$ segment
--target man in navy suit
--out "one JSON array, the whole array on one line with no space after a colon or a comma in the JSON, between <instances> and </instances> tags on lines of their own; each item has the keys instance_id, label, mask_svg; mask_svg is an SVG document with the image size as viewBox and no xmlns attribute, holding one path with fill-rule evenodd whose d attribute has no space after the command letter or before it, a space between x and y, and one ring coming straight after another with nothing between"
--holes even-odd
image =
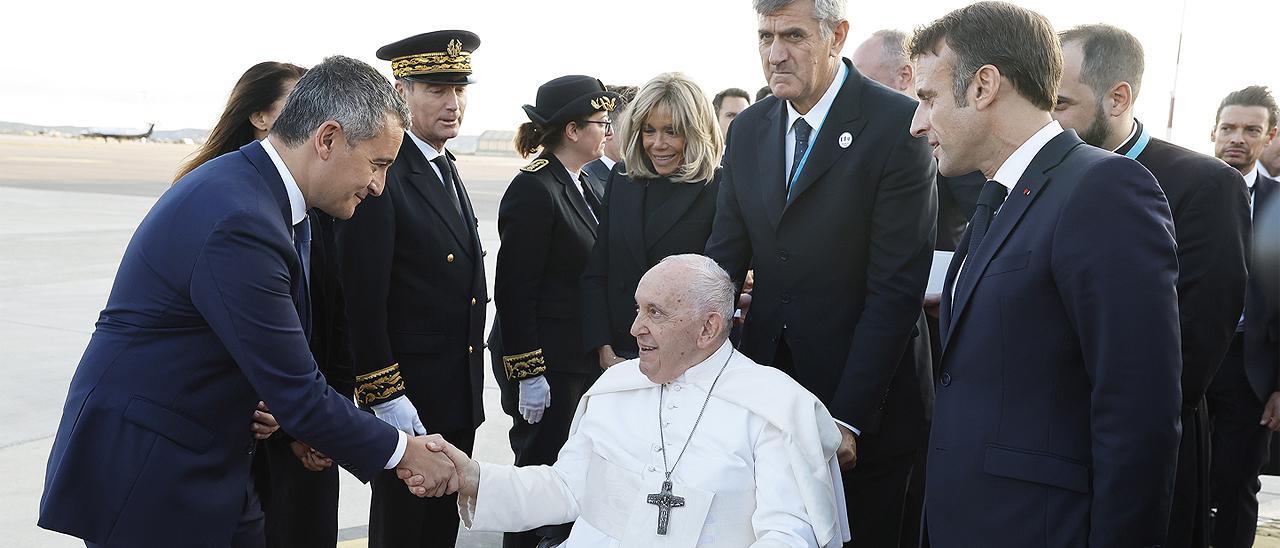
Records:
<instances>
[{"instance_id":1,"label":"man in navy suit","mask_svg":"<svg viewBox=\"0 0 1280 548\"><path fill-rule=\"evenodd\" d=\"M944 175L981 171L987 178L972 220L948 270L940 312L943 352L929 452L924 516L926 537L933 547L1152 547L1164 543L1180 429L1180 331L1176 289L1178 266L1170 208L1155 178L1136 161L1087 145L1051 118L1064 61L1050 22L1038 14L1004 2L981 2L955 11L916 32L911 49L920 101L912 126L913 134L927 137Z\"/></svg>"},{"instance_id":2,"label":"man in navy suit","mask_svg":"<svg viewBox=\"0 0 1280 548\"><path fill-rule=\"evenodd\" d=\"M1255 537L1258 512L1257 494L1261 487L1258 475L1267 460L1271 431L1280 431L1280 375L1278 371L1280 313L1265 304L1260 275L1251 270L1246 287L1243 313L1238 317L1229 348L1206 393L1211 433L1210 506L1215 509L1212 526L1212 545L1216 548L1251 547ZM1270 92L1263 86L1250 86L1227 95L1220 104L1212 134L1216 156L1238 171L1247 189L1251 215L1265 210L1270 203L1280 199L1280 183L1259 173L1258 160L1277 132L1277 104ZM1251 231L1255 237L1263 233Z\"/></svg>"},{"instance_id":3,"label":"man in navy suit","mask_svg":"<svg viewBox=\"0 0 1280 548\"><path fill-rule=\"evenodd\" d=\"M79 537L91 546L234 546L255 541L236 534L244 506L254 443L249 427L251 414L261 398L292 436L325 453L365 482L385 468L398 468L416 495L439 495L456 488L450 461L427 448L428 438L411 438L356 407L324 382L306 340L311 328L305 266L305 237L294 238L310 206L340 218L349 218L360 200L380 193L409 118L405 104L381 75L360 61L334 56L312 69L297 85L267 139L212 160L183 177L153 207L135 233L123 257L110 297L72 380L48 464L38 525Z\"/></svg>"}]
</instances>

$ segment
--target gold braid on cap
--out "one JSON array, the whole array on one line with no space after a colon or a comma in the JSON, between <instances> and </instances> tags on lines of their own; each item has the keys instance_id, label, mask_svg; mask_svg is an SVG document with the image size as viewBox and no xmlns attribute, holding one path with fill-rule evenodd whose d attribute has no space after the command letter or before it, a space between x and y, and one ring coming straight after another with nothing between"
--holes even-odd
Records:
<instances>
[{"instance_id":1,"label":"gold braid on cap","mask_svg":"<svg viewBox=\"0 0 1280 548\"><path fill-rule=\"evenodd\" d=\"M616 98L604 96L597 98L590 101L590 105L596 110L602 110L612 112L616 106Z\"/></svg>"},{"instance_id":2,"label":"gold braid on cap","mask_svg":"<svg viewBox=\"0 0 1280 548\"><path fill-rule=\"evenodd\" d=\"M462 50L462 44L456 38L449 42L445 52L429 52L392 58L392 71L395 78L402 78L408 76L453 72L470 74L472 70L471 63L471 53Z\"/></svg>"}]
</instances>

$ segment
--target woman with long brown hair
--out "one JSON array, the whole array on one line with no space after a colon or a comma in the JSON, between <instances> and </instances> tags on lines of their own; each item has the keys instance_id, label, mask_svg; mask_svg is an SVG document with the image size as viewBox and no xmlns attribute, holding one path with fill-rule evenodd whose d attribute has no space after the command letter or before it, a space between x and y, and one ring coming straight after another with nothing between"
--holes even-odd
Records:
<instances>
[{"instance_id":1,"label":"woman with long brown hair","mask_svg":"<svg viewBox=\"0 0 1280 548\"><path fill-rule=\"evenodd\" d=\"M233 88L223 112L206 141L178 171L174 182L209 160L238 149L252 141L264 138L285 104L288 95L296 83L306 72L305 68L288 63L267 61L259 63L251 67L242 75Z\"/></svg>"}]
</instances>

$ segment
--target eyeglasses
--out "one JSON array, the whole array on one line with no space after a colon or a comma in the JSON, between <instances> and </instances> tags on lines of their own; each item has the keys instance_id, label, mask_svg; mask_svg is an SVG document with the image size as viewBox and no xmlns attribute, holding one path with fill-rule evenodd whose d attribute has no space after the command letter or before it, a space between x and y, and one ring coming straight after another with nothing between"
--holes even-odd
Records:
<instances>
[{"instance_id":1,"label":"eyeglasses","mask_svg":"<svg viewBox=\"0 0 1280 548\"><path fill-rule=\"evenodd\" d=\"M613 122L610 120L601 121L589 120L585 120L584 123L599 124L603 125L606 133L613 131Z\"/></svg>"}]
</instances>

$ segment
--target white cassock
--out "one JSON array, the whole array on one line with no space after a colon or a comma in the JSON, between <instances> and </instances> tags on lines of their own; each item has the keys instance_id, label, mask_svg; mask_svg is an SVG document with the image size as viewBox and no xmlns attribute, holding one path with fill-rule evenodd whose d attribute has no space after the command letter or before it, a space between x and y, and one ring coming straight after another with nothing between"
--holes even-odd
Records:
<instances>
[{"instance_id":1,"label":"white cassock","mask_svg":"<svg viewBox=\"0 0 1280 548\"><path fill-rule=\"evenodd\" d=\"M664 479L658 413L661 398L668 465L675 465L710 388L732 348L727 342L716 353L669 384L664 393L638 370L638 360L629 360L609 368L579 402L569 436L554 465L521 467L481 463L478 492L474 498L459 499L460 515L468 529L479 531L522 531L549 524L576 522L564 547L794 546L799 547L838 546L849 537L840 472L835 455L842 437L824 405L787 375L734 352L714 391L688 448L671 477L673 495L685 498L684 507L671 508L667 535L657 535L658 506L647 503L647 495L659 493Z\"/></svg>"}]
</instances>

